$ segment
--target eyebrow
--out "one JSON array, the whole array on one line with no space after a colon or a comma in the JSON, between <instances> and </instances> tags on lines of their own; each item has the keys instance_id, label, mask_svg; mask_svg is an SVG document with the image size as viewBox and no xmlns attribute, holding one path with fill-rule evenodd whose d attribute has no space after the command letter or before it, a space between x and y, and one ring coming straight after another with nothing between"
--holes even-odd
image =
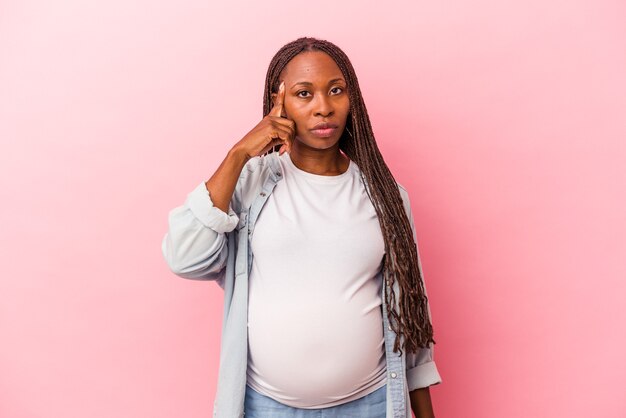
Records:
<instances>
[{"instance_id":1,"label":"eyebrow","mask_svg":"<svg viewBox=\"0 0 626 418\"><path fill-rule=\"evenodd\" d=\"M292 88L299 84L308 86L312 86L313 85L311 82L305 81L300 81L302 82L297 82L293 85L290 87ZM343 78L335 78L331 80L329 80L328 84L331 84L338 81L344 81Z\"/></svg>"}]
</instances>

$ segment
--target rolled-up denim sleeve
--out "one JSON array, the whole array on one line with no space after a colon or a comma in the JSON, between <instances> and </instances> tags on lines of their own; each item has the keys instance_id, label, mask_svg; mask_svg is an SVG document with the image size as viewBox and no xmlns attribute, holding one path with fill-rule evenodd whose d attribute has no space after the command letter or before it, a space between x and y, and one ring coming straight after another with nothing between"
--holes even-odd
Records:
<instances>
[{"instance_id":1,"label":"rolled-up denim sleeve","mask_svg":"<svg viewBox=\"0 0 626 418\"><path fill-rule=\"evenodd\" d=\"M442 379L438 371L434 358L434 346L431 342L428 347L421 348L416 353L406 352L406 376L409 391L442 383ZM426 285L423 276L423 272L416 231L409 199L407 194L405 194L405 206L409 219L417 249L418 268L422 274L422 283L427 297ZM427 304L427 311L432 323L430 304Z\"/></svg>"},{"instance_id":2,"label":"rolled-up denim sleeve","mask_svg":"<svg viewBox=\"0 0 626 418\"><path fill-rule=\"evenodd\" d=\"M239 218L232 206L232 199L227 213L214 206L204 181L188 194L184 204L171 210L168 217L168 230L162 241L162 253L171 271L182 278L201 280L221 280L228 255L228 234L237 226Z\"/></svg>"},{"instance_id":3,"label":"rolled-up denim sleeve","mask_svg":"<svg viewBox=\"0 0 626 418\"><path fill-rule=\"evenodd\" d=\"M223 233L232 231L238 223L239 218L232 207L232 201L229 205L228 214L213 205L210 195L210 193L206 186L205 182L201 182L192 192L188 194L185 204L202 224L218 233Z\"/></svg>"},{"instance_id":4,"label":"rolled-up denim sleeve","mask_svg":"<svg viewBox=\"0 0 626 418\"><path fill-rule=\"evenodd\" d=\"M412 391L416 389L428 387L433 385L440 384L442 380L434 360L434 348L431 342L430 347L421 349L416 353L407 353L407 367L406 374L407 378L408 390Z\"/></svg>"}]
</instances>

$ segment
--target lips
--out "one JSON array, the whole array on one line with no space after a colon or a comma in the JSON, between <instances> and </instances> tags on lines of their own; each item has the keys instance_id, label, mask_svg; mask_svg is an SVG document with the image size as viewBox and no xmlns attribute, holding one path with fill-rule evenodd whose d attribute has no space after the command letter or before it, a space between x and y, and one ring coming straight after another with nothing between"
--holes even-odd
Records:
<instances>
[{"instance_id":1,"label":"lips","mask_svg":"<svg viewBox=\"0 0 626 418\"><path fill-rule=\"evenodd\" d=\"M322 122L317 124L310 130L312 134L318 137L322 138L326 138L331 136L338 130L338 125L333 123Z\"/></svg>"},{"instance_id":2,"label":"lips","mask_svg":"<svg viewBox=\"0 0 626 418\"><path fill-rule=\"evenodd\" d=\"M333 123L323 122L319 122L321 123L316 124L311 130L325 129L332 128L338 128L338 125Z\"/></svg>"}]
</instances>

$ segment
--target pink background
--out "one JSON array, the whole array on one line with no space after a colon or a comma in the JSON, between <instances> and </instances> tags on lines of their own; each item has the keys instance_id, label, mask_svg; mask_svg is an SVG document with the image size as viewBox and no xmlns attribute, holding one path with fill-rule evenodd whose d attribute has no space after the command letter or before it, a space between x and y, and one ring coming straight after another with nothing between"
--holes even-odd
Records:
<instances>
[{"instance_id":1,"label":"pink background","mask_svg":"<svg viewBox=\"0 0 626 418\"><path fill-rule=\"evenodd\" d=\"M169 210L183 203L187 193L213 173L229 148L261 120L264 73L273 54L285 43L305 34L331 40L344 49L354 64L380 148L395 176L410 192L434 320L437 362L444 383L431 389L437 418L626 417L626 324L626 312L620 305L626 297L626 76L626 5L617 0L427 2L321 1L299 5L294 2L238 2L114 0L108 2L7 0L0 3L0 173L2 226L0 288L0 416L9 418L74 417L210 417L217 376L223 295L217 284L180 279L168 271L160 250Z\"/></svg>"}]
</instances>

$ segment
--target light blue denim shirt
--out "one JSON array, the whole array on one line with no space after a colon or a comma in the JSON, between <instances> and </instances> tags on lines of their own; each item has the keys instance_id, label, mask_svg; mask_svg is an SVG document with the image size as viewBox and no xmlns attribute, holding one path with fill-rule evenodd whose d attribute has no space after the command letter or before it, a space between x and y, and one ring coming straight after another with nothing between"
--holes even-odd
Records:
<instances>
[{"instance_id":1,"label":"light blue denim shirt","mask_svg":"<svg viewBox=\"0 0 626 418\"><path fill-rule=\"evenodd\" d=\"M188 279L215 281L224 291L224 303L218 383L213 415L219 418L244 418L244 403L247 378L248 341L247 326L248 278L251 269L253 256L249 246L259 214L275 186L283 177L277 151L264 157L254 157L246 163L238 179L229 207L228 214L213 205L204 181L189 193L184 204L171 210L168 217L169 228L162 241L162 253L171 271L178 276ZM416 353L393 353L395 335L389 324L385 295L389 283L386 279L382 288L382 313L387 369L387 409L386 418L412 418L409 391L441 383L441 379L434 360L434 348L432 344ZM413 232L414 239L418 244L407 190L397 182ZM399 284L394 282L394 291L399 294ZM418 264L421 271L421 262L418 249Z\"/></svg>"}]
</instances>

